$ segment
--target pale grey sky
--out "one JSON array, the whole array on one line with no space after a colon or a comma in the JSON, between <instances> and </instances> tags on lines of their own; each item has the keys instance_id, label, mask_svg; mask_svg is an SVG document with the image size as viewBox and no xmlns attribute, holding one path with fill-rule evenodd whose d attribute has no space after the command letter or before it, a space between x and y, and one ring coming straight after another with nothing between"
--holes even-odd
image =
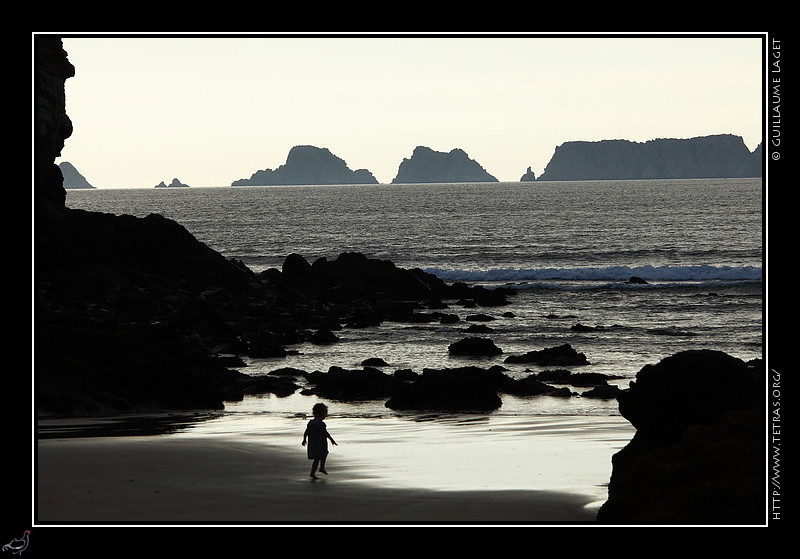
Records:
<instances>
[{"instance_id":1,"label":"pale grey sky","mask_svg":"<svg viewBox=\"0 0 800 559\"><path fill-rule=\"evenodd\" d=\"M352 169L368 168L382 184L394 179L399 165L420 144L442 152L459 147L501 181L517 181L529 165L538 177L558 145L575 140L685 138L723 133L741 136L752 151L762 136L762 42L760 37L726 38L716 35L700 37L495 37L299 37L114 37L64 38L64 47L77 72L66 84L67 110L75 128L58 161L70 161L95 187L151 187L176 178L192 186L225 186L258 170L282 166L291 147L302 144L328 148Z\"/></svg>"}]
</instances>

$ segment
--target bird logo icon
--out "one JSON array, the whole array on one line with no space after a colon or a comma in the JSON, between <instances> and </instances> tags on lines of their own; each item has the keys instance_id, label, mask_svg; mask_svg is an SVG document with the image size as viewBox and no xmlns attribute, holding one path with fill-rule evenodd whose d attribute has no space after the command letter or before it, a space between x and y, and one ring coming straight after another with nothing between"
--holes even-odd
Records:
<instances>
[{"instance_id":1,"label":"bird logo icon","mask_svg":"<svg viewBox=\"0 0 800 559\"><path fill-rule=\"evenodd\" d=\"M14 554L20 555L28 546L30 531L26 529L22 538L16 538L2 547L2 551L10 551Z\"/></svg>"}]
</instances>

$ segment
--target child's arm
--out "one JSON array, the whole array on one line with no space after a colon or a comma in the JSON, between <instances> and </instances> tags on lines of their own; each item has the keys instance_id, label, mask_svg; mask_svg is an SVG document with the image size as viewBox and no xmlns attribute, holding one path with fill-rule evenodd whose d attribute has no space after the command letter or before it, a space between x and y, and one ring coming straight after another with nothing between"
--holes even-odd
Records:
<instances>
[{"instance_id":1,"label":"child's arm","mask_svg":"<svg viewBox=\"0 0 800 559\"><path fill-rule=\"evenodd\" d=\"M303 435L303 439L301 445L304 446L306 445L308 433L308 429L306 429Z\"/></svg>"},{"instance_id":2,"label":"child's arm","mask_svg":"<svg viewBox=\"0 0 800 559\"><path fill-rule=\"evenodd\" d=\"M326 437L330 440L332 444L338 446L336 442L332 437L329 432L326 431Z\"/></svg>"}]
</instances>

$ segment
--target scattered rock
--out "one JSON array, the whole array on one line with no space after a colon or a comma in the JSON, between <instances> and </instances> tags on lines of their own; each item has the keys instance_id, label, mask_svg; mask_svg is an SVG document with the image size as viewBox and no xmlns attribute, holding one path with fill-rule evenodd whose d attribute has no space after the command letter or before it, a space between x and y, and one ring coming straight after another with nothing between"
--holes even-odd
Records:
<instances>
[{"instance_id":1,"label":"scattered rock","mask_svg":"<svg viewBox=\"0 0 800 559\"><path fill-rule=\"evenodd\" d=\"M551 365L556 366L567 366L588 365L589 363L585 355L574 350L570 344L562 344L562 345L537 351L531 351L525 354L516 356L510 356L504 360L507 363L523 363L547 366Z\"/></svg>"},{"instance_id":2,"label":"scattered rock","mask_svg":"<svg viewBox=\"0 0 800 559\"><path fill-rule=\"evenodd\" d=\"M313 385L312 389L305 392L324 398L345 402L376 400L388 398L393 394L398 385L398 380L392 376L370 367L366 367L362 370L349 370L338 367L330 367L327 373L316 371L307 375L308 382Z\"/></svg>"},{"instance_id":3,"label":"scattered rock","mask_svg":"<svg viewBox=\"0 0 800 559\"><path fill-rule=\"evenodd\" d=\"M441 315L440 320L439 320L441 324L452 324L460 322L459 316L455 314L446 313Z\"/></svg>"},{"instance_id":4,"label":"scattered rock","mask_svg":"<svg viewBox=\"0 0 800 559\"><path fill-rule=\"evenodd\" d=\"M658 328L648 329L647 333L654 335L666 336L687 337L695 336L696 334L692 332L679 329L675 327L668 327L664 328Z\"/></svg>"},{"instance_id":5,"label":"scattered rock","mask_svg":"<svg viewBox=\"0 0 800 559\"><path fill-rule=\"evenodd\" d=\"M581 397L603 399L613 399L618 397L622 389L615 385L606 384L593 387L593 388L585 392L581 393Z\"/></svg>"},{"instance_id":6,"label":"scattered rock","mask_svg":"<svg viewBox=\"0 0 800 559\"><path fill-rule=\"evenodd\" d=\"M280 376L291 377L305 377L307 373L303 370L295 368L289 367L283 367L269 372L268 375Z\"/></svg>"},{"instance_id":7,"label":"scattered rock","mask_svg":"<svg viewBox=\"0 0 800 559\"><path fill-rule=\"evenodd\" d=\"M285 376L268 376L250 377L245 383L243 390L245 394L258 394L269 393L274 394L279 397L286 397L292 395L301 387Z\"/></svg>"},{"instance_id":8,"label":"scattered rock","mask_svg":"<svg viewBox=\"0 0 800 559\"><path fill-rule=\"evenodd\" d=\"M473 337L468 337L452 344L448 347L450 355L467 356L494 356L502 353L502 349L496 346L492 340L487 338Z\"/></svg>"},{"instance_id":9,"label":"scattered rock","mask_svg":"<svg viewBox=\"0 0 800 559\"><path fill-rule=\"evenodd\" d=\"M496 318L486 314L480 313L478 314L472 314L466 316L466 320L472 322L487 322L494 321Z\"/></svg>"},{"instance_id":10,"label":"scattered rock","mask_svg":"<svg viewBox=\"0 0 800 559\"><path fill-rule=\"evenodd\" d=\"M472 324L467 328L462 331L468 333L490 333L495 330L484 324Z\"/></svg>"},{"instance_id":11,"label":"scattered rock","mask_svg":"<svg viewBox=\"0 0 800 559\"><path fill-rule=\"evenodd\" d=\"M578 323L569 328L573 331L580 332L591 332L600 331L605 328L595 326L594 327L581 324L582 323Z\"/></svg>"},{"instance_id":12,"label":"scattered rock","mask_svg":"<svg viewBox=\"0 0 800 559\"><path fill-rule=\"evenodd\" d=\"M464 368L434 370L426 369L414 382L401 385L396 392L385 404L387 408L398 410L426 410L462 412L479 411L490 411L501 407L502 401L497 392L505 374L478 368Z\"/></svg>"},{"instance_id":13,"label":"scattered rock","mask_svg":"<svg viewBox=\"0 0 800 559\"><path fill-rule=\"evenodd\" d=\"M390 365L381 358L374 357L370 358L364 360L361 364L364 367L386 367Z\"/></svg>"},{"instance_id":14,"label":"scattered rock","mask_svg":"<svg viewBox=\"0 0 800 559\"><path fill-rule=\"evenodd\" d=\"M570 396L571 392L567 389L566 391L558 387L554 387L539 380L534 373L518 380L509 378L502 386L502 392L516 396L538 396L542 395L565 396Z\"/></svg>"},{"instance_id":15,"label":"scattered rock","mask_svg":"<svg viewBox=\"0 0 800 559\"><path fill-rule=\"evenodd\" d=\"M327 328L323 328L318 330L311 335L309 339L310 342L316 345L328 345L337 342L340 338Z\"/></svg>"}]
</instances>

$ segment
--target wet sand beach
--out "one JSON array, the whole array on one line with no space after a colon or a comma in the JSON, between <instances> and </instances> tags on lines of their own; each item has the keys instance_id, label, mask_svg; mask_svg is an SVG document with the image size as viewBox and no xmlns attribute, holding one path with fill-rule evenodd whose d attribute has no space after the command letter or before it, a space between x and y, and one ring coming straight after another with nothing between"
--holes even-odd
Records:
<instances>
[{"instance_id":1,"label":"wet sand beach","mask_svg":"<svg viewBox=\"0 0 800 559\"><path fill-rule=\"evenodd\" d=\"M37 440L35 520L43 525L141 524L374 524L482 524L593 523L611 470L611 454L628 440L632 431L615 418L549 418L531 419L504 418L454 425L440 422L404 423L335 417L328 422L340 445L331 449L327 474L314 481L308 477L310 464L300 443L302 418L269 418L269 436L253 432L253 418L202 423L202 428L176 434L144 436L65 437Z\"/></svg>"}]
</instances>

